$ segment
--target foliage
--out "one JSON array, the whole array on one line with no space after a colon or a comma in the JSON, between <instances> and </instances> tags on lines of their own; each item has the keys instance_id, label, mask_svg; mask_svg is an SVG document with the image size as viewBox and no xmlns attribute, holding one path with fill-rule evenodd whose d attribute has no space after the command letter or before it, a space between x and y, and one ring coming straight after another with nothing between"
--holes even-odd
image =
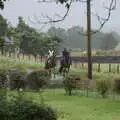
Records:
<instances>
[{"instance_id":1,"label":"foliage","mask_svg":"<svg viewBox=\"0 0 120 120\"><path fill-rule=\"evenodd\" d=\"M26 88L26 77L25 79L26 75L26 72L23 72L18 69L12 69L14 70L10 70L9 73L9 80L10 78L9 82L9 86L11 89L15 89L19 90L21 88Z\"/></svg>"},{"instance_id":2,"label":"foliage","mask_svg":"<svg viewBox=\"0 0 120 120\"><path fill-rule=\"evenodd\" d=\"M9 100L4 100L0 101L0 118L3 120L9 120L7 119L12 120L57 120L57 115L55 111L50 107L49 106L40 104L40 105L24 99L25 98L20 99L20 97L15 97L14 95L14 98L8 101Z\"/></svg>"},{"instance_id":3,"label":"foliage","mask_svg":"<svg viewBox=\"0 0 120 120\"><path fill-rule=\"evenodd\" d=\"M0 17L0 37L4 36L6 34L8 26L7 21L1 14Z\"/></svg>"},{"instance_id":4,"label":"foliage","mask_svg":"<svg viewBox=\"0 0 120 120\"><path fill-rule=\"evenodd\" d=\"M47 86L47 82L48 84L50 77L49 79L49 75L47 71L41 70L36 70L38 71L34 71L30 73L27 77L28 88L36 90L42 89L46 84Z\"/></svg>"},{"instance_id":5,"label":"foliage","mask_svg":"<svg viewBox=\"0 0 120 120\"><path fill-rule=\"evenodd\" d=\"M25 22L22 17L18 17L18 24L16 28L14 27L10 24L7 21L1 14L0 16L0 46L2 51L12 53L20 53L29 55L33 55L35 56L40 55L42 57L46 55L48 51L48 49L53 49L57 52L59 49L60 43L62 42L60 38L58 36L54 35L49 35L46 33L40 33L35 29L31 27L27 24ZM12 44L4 44L5 40L5 38L8 38L11 42L12 40Z\"/></svg>"},{"instance_id":6,"label":"foliage","mask_svg":"<svg viewBox=\"0 0 120 120\"><path fill-rule=\"evenodd\" d=\"M116 93L120 93L120 79L118 78L117 77L114 81L114 90Z\"/></svg>"},{"instance_id":7,"label":"foliage","mask_svg":"<svg viewBox=\"0 0 120 120\"><path fill-rule=\"evenodd\" d=\"M1 89L7 88L7 84L8 80L6 71L2 70L0 70L0 89L3 88Z\"/></svg>"},{"instance_id":8,"label":"foliage","mask_svg":"<svg viewBox=\"0 0 120 120\"><path fill-rule=\"evenodd\" d=\"M25 54L31 54L35 56L38 55L44 56L48 51L48 49L53 48L51 49L57 50L58 45L59 47L59 42L61 42L61 40L56 36L54 36L50 35L52 36L45 34L40 34L39 31L38 33L36 29L32 28L26 24L22 17L19 17L19 22L17 27L17 31L21 33L20 42L20 47L21 51Z\"/></svg>"},{"instance_id":9,"label":"foliage","mask_svg":"<svg viewBox=\"0 0 120 120\"><path fill-rule=\"evenodd\" d=\"M76 88L77 84L77 83L80 79L81 78L77 79L74 75L69 75L71 76L66 77L64 81L63 82L66 92L68 95L72 95L72 90L74 90Z\"/></svg>"},{"instance_id":10,"label":"foliage","mask_svg":"<svg viewBox=\"0 0 120 120\"><path fill-rule=\"evenodd\" d=\"M75 49L79 48L83 50L86 48L86 44L84 36L81 34L80 35L80 31L82 33L83 32L83 28L78 26L74 26L72 27L67 30L60 28L58 28L52 27L48 29L48 34L52 35L56 35L60 38L62 39L62 47L66 47L70 48ZM110 34L99 32L93 35L91 41L92 39L92 41L91 45L93 49L97 49L106 50L115 48L117 44L118 43L114 34L114 32L108 33ZM109 39L109 43L108 45L108 41Z\"/></svg>"},{"instance_id":11,"label":"foliage","mask_svg":"<svg viewBox=\"0 0 120 120\"><path fill-rule=\"evenodd\" d=\"M103 40L104 38L104 42L101 42L100 48L103 50L108 50L113 49L117 46L118 42L114 37L112 34L113 33L108 33L110 34L105 34Z\"/></svg>"},{"instance_id":12,"label":"foliage","mask_svg":"<svg viewBox=\"0 0 120 120\"><path fill-rule=\"evenodd\" d=\"M103 98L106 97L106 93L108 92L111 85L110 84L108 81L109 80L104 80L100 79L102 80L97 80L96 83L97 90Z\"/></svg>"}]
</instances>

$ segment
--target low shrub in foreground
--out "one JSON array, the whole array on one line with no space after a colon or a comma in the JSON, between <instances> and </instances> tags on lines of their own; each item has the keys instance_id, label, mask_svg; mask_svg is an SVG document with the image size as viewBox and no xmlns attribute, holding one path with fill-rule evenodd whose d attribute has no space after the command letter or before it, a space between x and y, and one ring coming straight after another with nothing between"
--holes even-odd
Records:
<instances>
[{"instance_id":1,"label":"low shrub in foreground","mask_svg":"<svg viewBox=\"0 0 120 120\"><path fill-rule=\"evenodd\" d=\"M96 82L96 86L97 90L103 98L106 97L107 93L108 92L110 87L110 82L109 84L108 80L97 80Z\"/></svg>"},{"instance_id":2,"label":"low shrub in foreground","mask_svg":"<svg viewBox=\"0 0 120 120\"><path fill-rule=\"evenodd\" d=\"M0 119L3 120L57 120L57 115L55 111L50 107L46 105L44 105L36 104L30 101L23 99L15 98L10 101L8 101L4 100L0 101Z\"/></svg>"},{"instance_id":3,"label":"low shrub in foreground","mask_svg":"<svg viewBox=\"0 0 120 120\"><path fill-rule=\"evenodd\" d=\"M22 71L18 69L12 69L14 70L10 70L9 73L9 87L12 89L18 89L23 88L23 90L26 86L26 72Z\"/></svg>"},{"instance_id":4,"label":"low shrub in foreground","mask_svg":"<svg viewBox=\"0 0 120 120\"><path fill-rule=\"evenodd\" d=\"M114 81L114 90L115 92L120 94L120 78L116 78Z\"/></svg>"},{"instance_id":5,"label":"low shrub in foreground","mask_svg":"<svg viewBox=\"0 0 120 120\"><path fill-rule=\"evenodd\" d=\"M7 72L3 70L4 71L0 70L0 89L3 88L1 89L7 88L7 84L8 80L7 76Z\"/></svg>"},{"instance_id":6,"label":"low shrub in foreground","mask_svg":"<svg viewBox=\"0 0 120 120\"><path fill-rule=\"evenodd\" d=\"M46 87L48 83L50 78L48 72L47 71L37 70L38 71L34 71L30 73L27 77L27 83L29 88L32 89L37 90L42 89L45 85Z\"/></svg>"},{"instance_id":7,"label":"low shrub in foreground","mask_svg":"<svg viewBox=\"0 0 120 120\"><path fill-rule=\"evenodd\" d=\"M75 75L71 75L67 77L66 77L64 81L63 82L65 89L67 94L70 95L72 94L72 90L74 90L77 86L77 84L80 79L79 77L79 79L74 76Z\"/></svg>"}]
</instances>

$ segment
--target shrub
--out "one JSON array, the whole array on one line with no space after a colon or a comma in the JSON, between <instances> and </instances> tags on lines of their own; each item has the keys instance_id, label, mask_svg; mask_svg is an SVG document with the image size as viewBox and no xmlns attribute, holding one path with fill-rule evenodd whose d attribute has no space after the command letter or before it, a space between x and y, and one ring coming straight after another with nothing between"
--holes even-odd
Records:
<instances>
[{"instance_id":1,"label":"shrub","mask_svg":"<svg viewBox=\"0 0 120 120\"><path fill-rule=\"evenodd\" d=\"M77 78L73 75L71 75L67 77L66 78L63 82L65 89L67 94L70 95L72 94L72 90L76 88L77 82L77 81L81 79L79 78L78 80L78 76Z\"/></svg>"},{"instance_id":2,"label":"shrub","mask_svg":"<svg viewBox=\"0 0 120 120\"><path fill-rule=\"evenodd\" d=\"M8 81L7 76L7 72L5 71L1 71L0 69L0 88L5 89L3 88L7 88L7 83Z\"/></svg>"},{"instance_id":3,"label":"shrub","mask_svg":"<svg viewBox=\"0 0 120 120\"><path fill-rule=\"evenodd\" d=\"M37 70L39 71L34 71L30 73L27 77L28 88L36 90L38 90L42 88L46 85L47 85L47 82L48 84L50 77L49 79L49 75L47 71Z\"/></svg>"},{"instance_id":4,"label":"shrub","mask_svg":"<svg viewBox=\"0 0 120 120\"><path fill-rule=\"evenodd\" d=\"M8 101L0 101L0 119L3 120L57 120L57 115L55 111L50 107L45 105L36 104L30 101L23 99L19 100L19 98L15 97L17 98L12 99L14 100Z\"/></svg>"},{"instance_id":5,"label":"shrub","mask_svg":"<svg viewBox=\"0 0 120 120\"><path fill-rule=\"evenodd\" d=\"M8 81L7 74L7 70L3 69L0 69L0 101L4 99L5 98L7 93L6 89L8 86Z\"/></svg>"},{"instance_id":6,"label":"shrub","mask_svg":"<svg viewBox=\"0 0 120 120\"><path fill-rule=\"evenodd\" d=\"M114 85L114 90L116 93L120 93L120 79L118 77L116 80L115 78Z\"/></svg>"},{"instance_id":7,"label":"shrub","mask_svg":"<svg viewBox=\"0 0 120 120\"><path fill-rule=\"evenodd\" d=\"M23 90L26 86L26 72L22 71L18 69L12 69L14 70L10 70L9 73L9 87L12 89L17 89L17 90L21 88L23 88Z\"/></svg>"},{"instance_id":8,"label":"shrub","mask_svg":"<svg viewBox=\"0 0 120 120\"><path fill-rule=\"evenodd\" d=\"M109 91L110 83L106 80L97 80L96 85L98 93L99 92L103 98L106 97L106 93Z\"/></svg>"}]
</instances>

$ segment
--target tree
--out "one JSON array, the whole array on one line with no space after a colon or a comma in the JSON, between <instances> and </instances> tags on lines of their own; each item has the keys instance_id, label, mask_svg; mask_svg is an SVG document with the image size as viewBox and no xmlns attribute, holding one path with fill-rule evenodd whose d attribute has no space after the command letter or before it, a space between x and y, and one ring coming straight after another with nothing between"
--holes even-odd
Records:
<instances>
[{"instance_id":1,"label":"tree","mask_svg":"<svg viewBox=\"0 0 120 120\"><path fill-rule=\"evenodd\" d=\"M70 45L70 47L76 48L74 47L78 47L82 49L85 48L85 43L86 45L85 40L85 39L83 35L82 35L78 33L83 31L82 28L81 28L78 26L73 26L73 27L68 29L67 31L69 43L72 43L70 44L72 45L68 44Z\"/></svg>"},{"instance_id":2,"label":"tree","mask_svg":"<svg viewBox=\"0 0 120 120\"><path fill-rule=\"evenodd\" d=\"M16 30L17 28L17 32L20 33L20 50L21 50L23 54L32 55L34 55L36 59L37 54L38 55L42 56L41 57L41 58L47 54L48 50L51 48L56 49L54 50L58 51L57 48L58 46L59 48L59 44L61 41L61 39L55 35L49 34L51 35L47 34L40 34L36 29L32 28L28 25L25 22L22 17L19 17L18 20L19 20Z\"/></svg>"},{"instance_id":3,"label":"tree","mask_svg":"<svg viewBox=\"0 0 120 120\"><path fill-rule=\"evenodd\" d=\"M105 50L114 49L118 43L117 40L115 40L114 36L110 33L109 33L105 35L104 38L104 42L101 42L101 46L102 50ZM103 41L102 39L101 41Z\"/></svg>"},{"instance_id":4,"label":"tree","mask_svg":"<svg viewBox=\"0 0 120 120\"><path fill-rule=\"evenodd\" d=\"M0 37L5 36L8 28L7 20L2 17L4 16L0 15Z\"/></svg>"},{"instance_id":5,"label":"tree","mask_svg":"<svg viewBox=\"0 0 120 120\"><path fill-rule=\"evenodd\" d=\"M61 47L65 47L63 46L66 45L68 42L68 37L66 31L64 30L65 29L52 27L48 29L47 33L50 35L55 36L60 39L60 43L62 44Z\"/></svg>"},{"instance_id":6,"label":"tree","mask_svg":"<svg viewBox=\"0 0 120 120\"><path fill-rule=\"evenodd\" d=\"M6 36L8 28L8 25L6 19L5 20L1 14L0 16L0 42L1 40L0 45L1 52L3 55L4 43L4 37Z\"/></svg>"}]
</instances>

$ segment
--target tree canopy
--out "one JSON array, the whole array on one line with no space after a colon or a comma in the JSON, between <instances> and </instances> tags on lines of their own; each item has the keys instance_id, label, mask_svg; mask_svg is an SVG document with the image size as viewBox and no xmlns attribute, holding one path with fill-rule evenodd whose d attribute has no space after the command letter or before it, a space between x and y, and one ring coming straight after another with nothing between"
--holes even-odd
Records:
<instances>
[{"instance_id":1,"label":"tree canopy","mask_svg":"<svg viewBox=\"0 0 120 120\"><path fill-rule=\"evenodd\" d=\"M34 55L34 56L38 55L43 56L48 53L48 49L54 49L57 53L60 45L60 44L62 41L58 36L54 35L50 35L46 33L41 33L34 28L31 27L27 24L25 22L22 17L18 17L18 24L16 28L8 24L6 19L1 15L0 16L0 45L3 46L5 45L5 38L9 39L9 42L13 43L5 48L9 51L8 47L9 48L11 46L12 49L16 49L16 48L20 49L20 52L24 54Z\"/></svg>"}]
</instances>

